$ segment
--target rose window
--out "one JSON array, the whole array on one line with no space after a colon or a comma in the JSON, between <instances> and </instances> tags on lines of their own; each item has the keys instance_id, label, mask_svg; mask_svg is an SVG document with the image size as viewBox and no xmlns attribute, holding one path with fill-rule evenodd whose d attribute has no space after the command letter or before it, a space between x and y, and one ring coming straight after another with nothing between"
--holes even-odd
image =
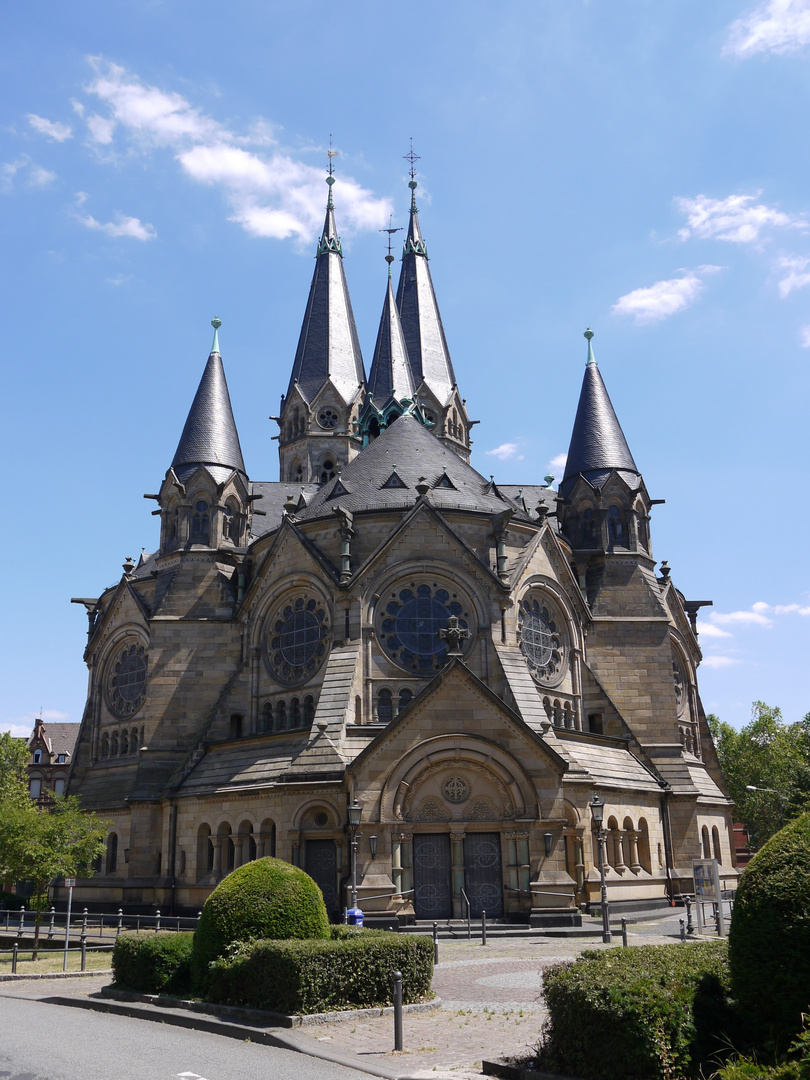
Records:
<instances>
[{"instance_id":1,"label":"rose window","mask_svg":"<svg viewBox=\"0 0 810 1080\"><path fill-rule=\"evenodd\" d=\"M299 596L279 609L272 621L266 644L266 660L272 676L280 683L292 685L304 682L317 670L326 654L328 631L328 620L325 608L318 600L305 596Z\"/></svg>"},{"instance_id":2,"label":"rose window","mask_svg":"<svg viewBox=\"0 0 810 1080\"><path fill-rule=\"evenodd\" d=\"M392 660L403 668L428 675L442 668L447 661L448 643L438 633L447 628L451 617L455 615L464 630L468 627L469 614L457 594L435 584L424 583L400 589L390 594L380 623L379 636L383 649Z\"/></svg>"},{"instance_id":3,"label":"rose window","mask_svg":"<svg viewBox=\"0 0 810 1080\"><path fill-rule=\"evenodd\" d=\"M318 422L321 427L328 429L334 429L338 424L339 420L339 416L336 410L331 408L322 408L318 414Z\"/></svg>"},{"instance_id":4,"label":"rose window","mask_svg":"<svg viewBox=\"0 0 810 1080\"><path fill-rule=\"evenodd\" d=\"M129 642L120 652L116 653L108 679L107 689L108 703L112 712L121 719L134 714L141 708L145 695L147 667L147 653L145 645Z\"/></svg>"},{"instance_id":5,"label":"rose window","mask_svg":"<svg viewBox=\"0 0 810 1080\"><path fill-rule=\"evenodd\" d=\"M530 595L522 601L519 610L519 625L520 647L533 675L540 680L546 682L553 681L562 672L565 653L562 636L555 614L542 600Z\"/></svg>"}]
</instances>

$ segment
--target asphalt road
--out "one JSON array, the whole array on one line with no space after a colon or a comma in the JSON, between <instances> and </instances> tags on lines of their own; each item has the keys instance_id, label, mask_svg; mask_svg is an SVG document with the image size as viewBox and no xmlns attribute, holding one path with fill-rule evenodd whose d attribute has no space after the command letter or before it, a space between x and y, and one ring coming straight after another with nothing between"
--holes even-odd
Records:
<instances>
[{"instance_id":1,"label":"asphalt road","mask_svg":"<svg viewBox=\"0 0 810 1080\"><path fill-rule=\"evenodd\" d=\"M290 1051L136 1019L57 1006L33 1000L1 996L0 1001L0 1080L369 1080L366 1074Z\"/></svg>"}]
</instances>

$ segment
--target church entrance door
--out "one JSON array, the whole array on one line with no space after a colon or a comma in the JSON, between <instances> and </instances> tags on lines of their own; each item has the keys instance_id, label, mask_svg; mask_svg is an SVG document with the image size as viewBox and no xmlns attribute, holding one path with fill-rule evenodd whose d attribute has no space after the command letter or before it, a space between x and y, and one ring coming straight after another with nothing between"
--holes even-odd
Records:
<instances>
[{"instance_id":1,"label":"church entrance door","mask_svg":"<svg viewBox=\"0 0 810 1080\"><path fill-rule=\"evenodd\" d=\"M499 917L503 915L503 884L501 858L501 839L499 833L471 833L466 835L464 840L465 890L469 898L472 918L480 918L482 910L486 911L487 917Z\"/></svg>"},{"instance_id":2,"label":"church entrance door","mask_svg":"<svg viewBox=\"0 0 810 1080\"><path fill-rule=\"evenodd\" d=\"M334 914L338 908L336 879L337 875L337 863L335 841L328 839L306 839L305 869L322 891L327 912Z\"/></svg>"},{"instance_id":3,"label":"church entrance door","mask_svg":"<svg viewBox=\"0 0 810 1080\"><path fill-rule=\"evenodd\" d=\"M448 834L413 834L414 907L416 918L422 920L450 919L452 912L451 873L451 857L450 838Z\"/></svg>"}]
</instances>

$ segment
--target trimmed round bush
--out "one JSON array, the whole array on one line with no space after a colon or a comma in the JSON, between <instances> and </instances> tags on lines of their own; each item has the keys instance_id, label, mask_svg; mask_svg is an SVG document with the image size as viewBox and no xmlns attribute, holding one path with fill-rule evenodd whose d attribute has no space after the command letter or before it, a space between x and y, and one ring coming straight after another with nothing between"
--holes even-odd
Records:
<instances>
[{"instance_id":1,"label":"trimmed round bush","mask_svg":"<svg viewBox=\"0 0 810 1080\"><path fill-rule=\"evenodd\" d=\"M204 990L209 963L224 954L233 943L257 939L325 939L329 937L329 922L321 891L311 877L299 868L281 860L268 857L245 864L232 872L218 885L206 900L194 939L192 966L195 985Z\"/></svg>"},{"instance_id":2,"label":"trimmed round bush","mask_svg":"<svg viewBox=\"0 0 810 1080\"><path fill-rule=\"evenodd\" d=\"M736 895L729 937L729 957L732 988L750 1032L761 1043L773 1041L778 1049L785 1050L791 1038L801 1029L801 1013L810 1011L810 812L790 823L771 838L753 858L742 875Z\"/></svg>"}]
</instances>

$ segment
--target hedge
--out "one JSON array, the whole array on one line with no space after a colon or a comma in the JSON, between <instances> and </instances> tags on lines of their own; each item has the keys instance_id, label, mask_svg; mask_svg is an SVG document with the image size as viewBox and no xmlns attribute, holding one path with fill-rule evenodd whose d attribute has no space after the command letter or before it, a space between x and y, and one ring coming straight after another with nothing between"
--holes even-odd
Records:
<instances>
[{"instance_id":1,"label":"hedge","mask_svg":"<svg viewBox=\"0 0 810 1080\"><path fill-rule=\"evenodd\" d=\"M180 996L188 994L191 984L191 959L194 933L190 932L160 932L142 933L132 931L119 934L112 953L112 966L116 988L142 993L165 993Z\"/></svg>"},{"instance_id":2,"label":"hedge","mask_svg":"<svg viewBox=\"0 0 810 1080\"><path fill-rule=\"evenodd\" d=\"M548 1017L538 1055L541 1068L593 1080L675 1080L694 1076L711 1055L729 1047L738 1037L736 1015L728 1001L729 984L726 942L717 941L685 945L666 945L586 951L578 960L545 969L543 981Z\"/></svg>"},{"instance_id":3,"label":"hedge","mask_svg":"<svg viewBox=\"0 0 810 1080\"><path fill-rule=\"evenodd\" d=\"M386 1006L392 1004L393 974L398 969L403 975L403 1002L410 1003L429 998L433 969L433 943L429 937L367 930L359 935L337 940L254 941L235 947L230 955L214 961L210 966L207 999L218 1003L266 1009L287 1014L304 1014L340 1009Z\"/></svg>"},{"instance_id":4,"label":"hedge","mask_svg":"<svg viewBox=\"0 0 810 1080\"><path fill-rule=\"evenodd\" d=\"M802 1013L810 1013L810 812L790 823L767 842L746 867L738 885L729 936L729 956L732 987L749 1030L759 1044L772 1042L777 1051L783 1050L800 1029Z\"/></svg>"},{"instance_id":5,"label":"hedge","mask_svg":"<svg viewBox=\"0 0 810 1080\"><path fill-rule=\"evenodd\" d=\"M223 955L230 945L254 939L326 939L329 935L329 922L321 891L311 877L299 868L276 858L263 858L243 865L224 878L206 900L195 935L192 968L194 985L201 992L205 991L208 968L211 961Z\"/></svg>"}]
</instances>

